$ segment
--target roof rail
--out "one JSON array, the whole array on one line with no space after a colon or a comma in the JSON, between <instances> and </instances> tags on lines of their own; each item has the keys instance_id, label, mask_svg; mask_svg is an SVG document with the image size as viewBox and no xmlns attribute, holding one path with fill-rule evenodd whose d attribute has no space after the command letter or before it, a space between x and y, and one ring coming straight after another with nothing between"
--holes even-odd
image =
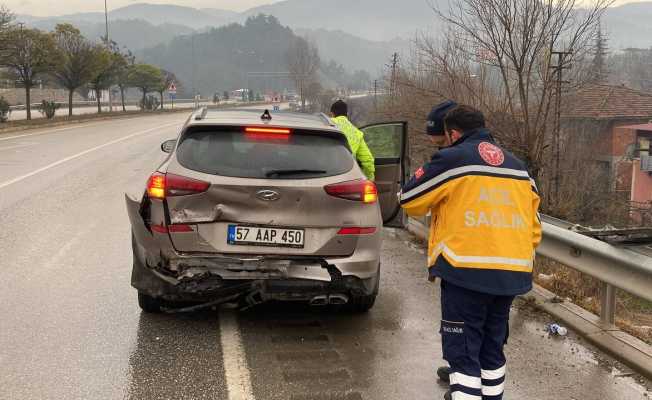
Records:
<instances>
[{"instance_id":1,"label":"roof rail","mask_svg":"<svg viewBox=\"0 0 652 400\"><path fill-rule=\"evenodd\" d=\"M208 112L208 107L202 107L196 114L194 119L198 121L201 120L205 119Z\"/></svg>"},{"instance_id":2,"label":"roof rail","mask_svg":"<svg viewBox=\"0 0 652 400\"><path fill-rule=\"evenodd\" d=\"M329 126L336 126L335 124L325 113L321 112L319 115L325 123Z\"/></svg>"}]
</instances>

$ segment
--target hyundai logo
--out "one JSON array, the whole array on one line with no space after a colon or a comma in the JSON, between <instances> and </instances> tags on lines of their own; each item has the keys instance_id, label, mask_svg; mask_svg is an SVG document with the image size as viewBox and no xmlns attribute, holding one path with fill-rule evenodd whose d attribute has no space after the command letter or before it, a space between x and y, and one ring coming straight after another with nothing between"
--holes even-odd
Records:
<instances>
[{"instance_id":1,"label":"hyundai logo","mask_svg":"<svg viewBox=\"0 0 652 400\"><path fill-rule=\"evenodd\" d=\"M267 201L276 201L280 199L280 195L278 192L271 190L261 190L256 193L256 195L260 200Z\"/></svg>"}]
</instances>

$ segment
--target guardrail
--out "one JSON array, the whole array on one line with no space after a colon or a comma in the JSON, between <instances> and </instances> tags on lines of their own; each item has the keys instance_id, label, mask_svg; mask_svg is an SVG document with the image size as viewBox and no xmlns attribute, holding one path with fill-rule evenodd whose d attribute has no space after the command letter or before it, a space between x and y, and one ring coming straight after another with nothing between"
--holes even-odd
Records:
<instances>
[{"instance_id":1,"label":"guardrail","mask_svg":"<svg viewBox=\"0 0 652 400\"><path fill-rule=\"evenodd\" d=\"M616 287L629 293L652 302L652 249L642 246L636 246L618 247L571 230L573 224L546 216L542 216L543 228L543 239L537 253L597 279L602 282L600 319L604 328L612 328L615 324L616 302ZM429 217L420 220L414 219L409 219L410 228L421 236L428 237Z\"/></svg>"}]
</instances>

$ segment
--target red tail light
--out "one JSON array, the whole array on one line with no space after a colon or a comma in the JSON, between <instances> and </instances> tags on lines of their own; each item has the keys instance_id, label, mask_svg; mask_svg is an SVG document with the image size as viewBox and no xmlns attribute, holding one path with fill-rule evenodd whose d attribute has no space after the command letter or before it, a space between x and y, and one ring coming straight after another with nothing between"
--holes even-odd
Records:
<instances>
[{"instance_id":1,"label":"red tail light","mask_svg":"<svg viewBox=\"0 0 652 400\"><path fill-rule=\"evenodd\" d=\"M209 189L210 183L181 176L172 174L164 174L156 172L148 179L147 190L148 196L151 198L163 199L167 196L182 196L201 193Z\"/></svg>"},{"instance_id":2,"label":"red tail light","mask_svg":"<svg viewBox=\"0 0 652 400\"><path fill-rule=\"evenodd\" d=\"M377 203L378 198L378 194L376 186L373 182L366 180L355 180L326 186L325 189L326 193L332 196L355 201L360 201L369 204Z\"/></svg>"},{"instance_id":3,"label":"red tail light","mask_svg":"<svg viewBox=\"0 0 652 400\"><path fill-rule=\"evenodd\" d=\"M342 228L338 231L338 235L364 235L373 234L377 231L375 227L344 227L346 228Z\"/></svg>"},{"instance_id":4,"label":"red tail light","mask_svg":"<svg viewBox=\"0 0 652 400\"><path fill-rule=\"evenodd\" d=\"M194 232L193 227L189 225L184 224L172 225L167 226L163 224L159 225L155 225L151 226L152 231L163 234L170 233L187 233Z\"/></svg>"}]
</instances>

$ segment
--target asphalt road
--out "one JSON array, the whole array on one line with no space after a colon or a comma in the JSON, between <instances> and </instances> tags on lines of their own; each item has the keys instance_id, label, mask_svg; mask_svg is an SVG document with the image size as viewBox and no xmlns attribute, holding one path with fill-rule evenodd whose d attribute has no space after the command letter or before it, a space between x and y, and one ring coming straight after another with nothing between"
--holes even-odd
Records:
<instances>
[{"instance_id":1,"label":"asphalt road","mask_svg":"<svg viewBox=\"0 0 652 400\"><path fill-rule=\"evenodd\" d=\"M332 310L272 304L239 313L229 309L188 315L145 315L137 307L135 291L129 285L131 262L129 225L122 194L131 187L141 191L146 179L163 156L158 147L163 140L174 137L186 116L178 114L100 122L0 136L0 391L0 399L227 399L268 400L441 399L446 388L437 384L434 371L440 363L438 287L425 281L424 252L402 231L387 228L384 233L382 286L378 304L368 315L351 315ZM506 400L634 400L650 398L649 383L571 335L565 338L549 338L543 331L550 319L521 303L513 310Z\"/></svg>"}]
</instances>

